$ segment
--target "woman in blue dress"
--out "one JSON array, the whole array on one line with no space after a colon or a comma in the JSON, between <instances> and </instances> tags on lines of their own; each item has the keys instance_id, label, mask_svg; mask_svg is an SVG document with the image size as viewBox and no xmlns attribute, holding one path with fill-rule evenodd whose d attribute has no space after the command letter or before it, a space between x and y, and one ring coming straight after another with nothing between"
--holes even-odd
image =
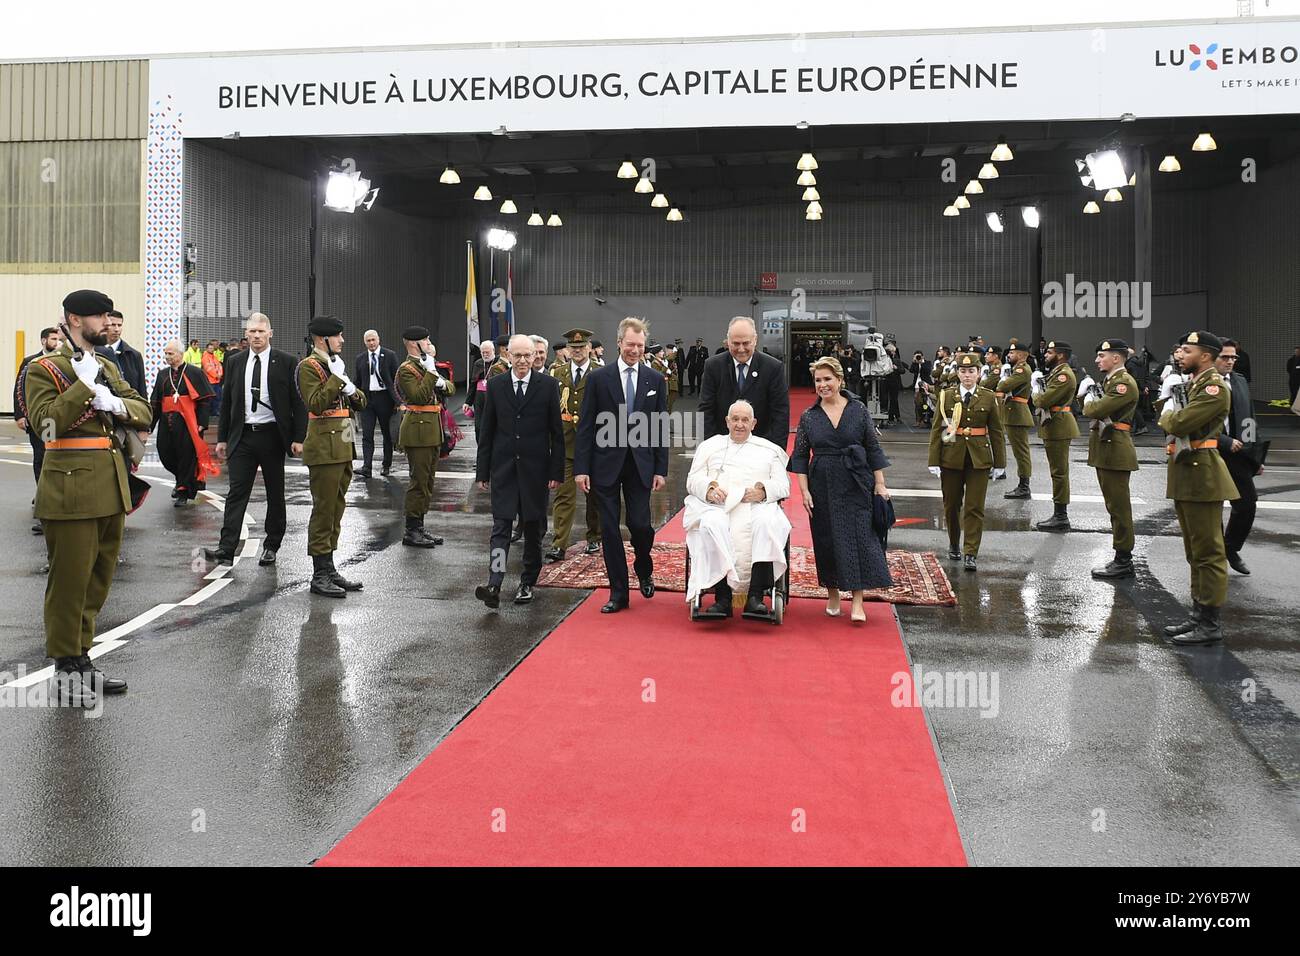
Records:
<instances>
[{"instance_id":1,"label":"woman in blue dress","mask_svg":"<svg viewBox=\"0 0 1300 956\"><path fill-rule=\"evenodd\" d=\"M876 427L864 404L845 390L843 366L833 356L816 360L811 367L818 402L801 414L789 470L797 475L805 509L809 515L819 583L828 589L827 615L840 615L840 590L852 591L851 621L864 622L863 591L893 585L882 546L873 528L873 495L890 498L883 471L891 464L880 448Z\"/></svg>"}]
</instances>

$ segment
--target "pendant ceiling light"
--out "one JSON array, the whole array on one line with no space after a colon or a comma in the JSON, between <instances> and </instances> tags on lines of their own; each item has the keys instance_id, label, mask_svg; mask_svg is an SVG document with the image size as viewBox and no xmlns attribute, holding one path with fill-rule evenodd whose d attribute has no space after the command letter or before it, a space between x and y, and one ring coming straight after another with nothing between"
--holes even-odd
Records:
<instances>
[{"instance_id":1,"label":"pendant ceiling light","mask_svg":"<svg viewBox=\"0 0 1300 956\"><path fill-rule=\"evenodd\" d=\"M819 214L823 212L823 207L819 201L812 201L808 203L807 212L811 213L814 212Z\"/></svg>"},{"instance_id":2,"label":"pendant ceiling light","mask_svg":"<svg viewBox=\"0 0 1300 956\"><path fill-rule=\"evenodd\" d=\"M618 170L617 177L621 179L629 179L638 178L638 172L632 161L629 153L625 158Z\"/></svg>"},{"instance_id":3,"label":"pendant ceiling light","mask_svg":"<svg viewBox=\"0 0 1300 956\"><path fill-rule=\"evenodd\" d=\"M490 189L485 185L480 185L476 190L473 197L476 200L485 201L489 201L493 198Z\"/></svg>"},{"instance_id":4,"label":"pendant ceiling light","mask_svg":"<svg viewBox=\"0 0 1300 956\"><path fill-rule=\"evenodd\" d=\"M954 205L948 205L943 211L943 216L948 217L960 216L960 210Z\"/></svg>"},{"instance_id":5,"label":"pendant ceiling light","mask_svg":"<svg viewBox=\"0 0 1300 956\"><path fill-rule=\"evenodd\" d=\"M638 179L634 191L639 194L646 194L653 193L655 190L653 182L649 178L642 177Z\"/></svg>"},{"instance_id":6,"label":"pendant ceiling light","mask_svg":"<svg viewBox=\"0 0 1300 956\"><path fill-rule=\"evenodd\" d=\"M1094 200L1090 200L1084 205L1083 212L1086 214L1097 214L1101 211L1099 206Z\"/></svg>"},{"instance_id":7,"label":"pendant ceiling light","mask_svg":"<svg viewBox=\"0 0 1300 956\"><path fill-rule=\"evenodd\" d=\"M811 152L806 152L801 155L796 168L802 171L815 170L819 168L817 161Z\"/></svg>"},{"instance_id":8,"label":"pendant ceiling light","mask_svg":"<svg viewBox=\"0 0 1300 956\"><path fill-rule=\"evenodd\" d=\"M666 208L669 206L669 202L665 194L657 193L651 202L651 206L655 208Z\"/></svg>"},{"instance_id":9,"label":"pendant ceiling light","mask_svg":"<svg viewBox=\"0 0 1300 956\"><path fill-rule=\"evenodd\" d=\"M806 213L805 219L809 221L820 221L823 217L821 212L816 212L810 211Z\"/></svg>"},{"instance_id":10,"label":"pendant ceiling light","mask_svg":"<svg viewBox=\"0 0 1300 956\"><path fill-rule=\"evenodd\" d=\"M675 207L672 207L666 216L666 220L670 222L677 222L682 221L683 217L679 209Z\"/></svg>"},{"instance_id":11,"label":"pendant ceiling light","mask_svg":"<svg viewBox=\"0 0 1300 956\"><path fill-rule=\"evenodd\" d=\"M1104 202L1122 202L1123 197L1118 188L1111 188L1106 193L1103 199Z\"/></svg>"},{"instance_id":12,"label":"pendant ceiling light","mask_svg":"<svg viewBox=\"0 0 1300 956\"><path fill-rule=\"evenodd\" d=\"M807 187L801 197L805 201L812 201L820 199L820 195L815 186Z\"/></svg>"},{"instance_id":13,"label":"pendant ceiling light","mask_svg":"<svg viewBox=\"0 0 1300 956\"><path fill-rule=\"evenodd\" d=\"M563 225L562 221L558 213L553 211L547 219L546 225L550 227L559 227Z\"/></svg>"},{"instance_id":14,"label":"pendant ceiling light","mask_svg":"<svg viewBox=\"0 0 1300 956\"><path fill-rule=\"evenodd\" d=\"M1168 173L1177 172L1181 170L1181 164L1175 155L1170 154L1165 156L1159 165L1158 171Z\"/></svg>"},{"instance_id":15,"label":"pendant ceiling light","mask_svg":"<svg viewBox=\"0 0 1300 956\"><path fill-rule=\"evenodd\" d=\"M532 213L527 221L527 225L532 226L544 226L544 221L537 207L533 207Z\"/></svg>"},{"instance_id":16,"label":"pendant ceiling light","mask_svg":"<svg viewBox=\"0 0 1300 956\"><path fill-rule=\"evenodd\" d=\"M503 214L516 214L518 210L516 205L511 197L507 197L502 204L499 211Z\"/></svg>"},{"instance_id":17,"label":"pendant ceiling light","mask_svg":"<svg viewBox=\"0 0 1300 956\"><path fill-rule=\"evenodd\" d=\"M953 204L959 210L970 208L970 202L965 195L959 195L956 199Z\"/></svg>"},{"instance_id":18,"label":"pendant ceiling light","mask_svg":"<svg viewBox=\"0 0 1300 956\"><path fill-rule=\"evenodd\" d=\"M460 177L452 165L448 164L440 175L439 182L443 184L460 184Z\"/></svg>"},{"instance_id":19,"label":"pendant ceiling light","mask_svg":"<svg viewBox=\"0 0 1300 956\"><path fill-rule=\"evenodd\" d=\"M816 185L816 179L811 170L804 170L797 179L797 185L807 187Z\"/></svg>"},{"instance_id":20,"label":"pendant ceiling light","mask_svg":"<svg viewBox=\"0 0 1300 956\"><path fill-rule=\"evenodd\" d=\"M998 169L992 162L988 162L983 165L978 174L978 179L995 179L999 177Z\"/></svg>"},{"instance_id":21,"label":"pendant ceiling light","mask_svg":"<svg viewBox=\"0 0 1300 956\"><path fill-rule=\"evenodd\" d=\"M998 142L989 159L995 162L1000 162L1011 161L1014 157L1012 151L1006 141L1005 135L999 133Z\"/></svg>"},{"instance_id":22,"label":"pendant ceiling light","mask_svg":"<svg viewBox=\"0 0 1300 956\"><path fill-rule=\"evenodd\" d=\"M978 179L972 179L967 184L964 191L967 194L982 194L984 190L982 185Z\"/></svg>"},{"instance_id":23,"label":"pendant ceiling light","mask_svg":"<svg viewBox=\"0 0 1300 956\"><path fill-rule=\"evenodd\" d=\"M1211 134L1207 132L1202 132L1196 138L1192 146L1192 151L1212 151L1217 149L1217 144Z\"/></svg>"}]
</instances>

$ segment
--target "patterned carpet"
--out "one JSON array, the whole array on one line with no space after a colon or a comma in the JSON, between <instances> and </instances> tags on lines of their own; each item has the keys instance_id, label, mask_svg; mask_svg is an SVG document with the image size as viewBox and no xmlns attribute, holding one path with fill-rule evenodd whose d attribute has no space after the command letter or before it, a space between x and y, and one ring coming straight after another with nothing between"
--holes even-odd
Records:
<instances>
[{"instance_id":1,"label":"patterned carpet","mask_svg":"<svg viewBox=\"0 0 1300 956\"><path fill-rule=\"evenodd\" d=\"M958 602L947 576L933 553L890 550L887 555L890 572L895 583L891 588L866 591L865 599L890 603L928 606L955 606ZM538 586L584 589L608 588L602 554L589 555L583 554L584 542L570 547L563 562L544 565L537 582ZM685 592L685 571L686 547L683 543L662 542L654 545L653 553L655 586L664 591ZM827 591L818 584L812 548L792 547L790 558L790 597L827 598ZM629 570L634 556L630 544L625 544ZM850 596L846 591L841 598L847 600Z\"/></svg>"}]
</instances>

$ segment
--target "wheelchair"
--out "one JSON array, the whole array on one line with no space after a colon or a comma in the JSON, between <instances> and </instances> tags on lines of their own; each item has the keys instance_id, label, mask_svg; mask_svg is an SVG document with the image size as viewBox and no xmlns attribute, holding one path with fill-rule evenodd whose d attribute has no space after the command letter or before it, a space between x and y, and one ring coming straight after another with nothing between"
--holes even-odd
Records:
<instances>
[{"instance_id":1,"label":"wheelchair","mask_svg":"<svg viewBox=\"0 0 1300 956\"><path fill-rule=\"evenodd\" d=\"M773 584L770 588L765 589L764 594L771 602L771 615L760 619L741 612L741 617L751 620L762 620L777 625L783 622L784 612L789 600L791 543L788 534L784 547L786 570ZM709 619L700 617L699 613L704 603L705 596L713 594L713 587L701 591L689 604L690 618L693 622ZM684 591L688 589L691 560L689 546L686 550Z\"/></svg>"}]
</instances>

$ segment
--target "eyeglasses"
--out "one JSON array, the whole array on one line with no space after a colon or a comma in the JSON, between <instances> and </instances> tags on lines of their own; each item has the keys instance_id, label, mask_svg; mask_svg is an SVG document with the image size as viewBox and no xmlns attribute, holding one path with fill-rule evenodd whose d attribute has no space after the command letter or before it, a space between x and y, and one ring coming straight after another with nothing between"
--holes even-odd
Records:
<instances>
[{"instance_id":1,"label":"eyeglasses","mask_svg":"<svg viewBox=\"0 0 1300 956\"><path fill-rule=\"evenodd\" d=\"M1229 361L1236 361L1238 357L1237 355L1221 355L1219 356L1222 360Z\"/></svg>"}]
</instances>

